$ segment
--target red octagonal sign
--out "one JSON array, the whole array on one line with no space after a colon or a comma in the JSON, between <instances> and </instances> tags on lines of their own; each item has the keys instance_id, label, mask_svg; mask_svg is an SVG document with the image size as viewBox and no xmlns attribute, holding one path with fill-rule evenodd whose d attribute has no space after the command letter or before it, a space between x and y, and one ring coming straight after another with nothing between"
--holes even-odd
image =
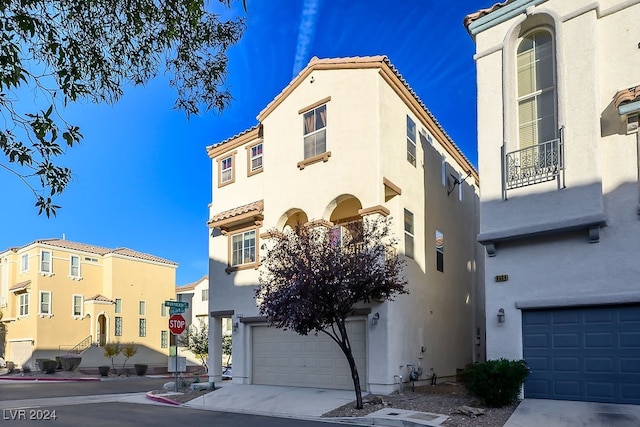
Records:
<instances>
[{"instance_id":1,"label":"red octagonal sign","mask_svg":"<svg viewBox=\"0 0 640 427\"><path fill-rule=\"evenodd\" d=\"M175 335L179 335L179 334L183 333L186 327L186 322L182 315L178 314L175 314L170 317L169 322L169 328L171 332Z\"/></svg>"}]
</instances>

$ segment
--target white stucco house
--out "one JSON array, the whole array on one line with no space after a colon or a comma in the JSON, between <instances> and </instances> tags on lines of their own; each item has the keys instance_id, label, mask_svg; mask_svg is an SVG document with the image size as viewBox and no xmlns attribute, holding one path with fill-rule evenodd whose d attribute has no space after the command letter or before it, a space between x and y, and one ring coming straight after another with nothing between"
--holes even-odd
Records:
<instances>
[{"instance_id":1,"label":"white stucco house","mask_svg":"<svg viewBox=\"0 0 640 427\"><path fill-rule=\"evenodd\" d=\"M524 397L640 404L640 267L639 152L638 117L640 102L640 2L616 0L507 0L467 16L464 23L476 45L479 169L482 174L479 241L486 247L486 278L487 358L525 359L532 372L524 388Z\"/></svg>"},{"instance_id":2,"label":"white stucco house","mask_svg":"<svg viewBox=\"0 0 640 427\"><path fill-rule=\"evenodd\" d=\"M347 362L337 345L322 333L305 337L266 326L265 318L259 317L254 294L258 284L260 253L270 230L317 221L341 231L341 225L371 215L392 216L395 236L400 240L398 251L407 261L405 272L410 293L393 301L362 304L349 322L350 337L364 391L385 393L397 389L400 376L407 382L409 364L423 368L423 379L435 374L441 378L452 377L469 363L484 357L483 270L476 257L483 252L476 239L478 231L478 175L475 169L385 56L312 60L257 116L258 124L230 138L206 148L213 165L209 248L210 326L210 358L221 360L221 323L231 318L233 333L233 382L237 384L267 384L349 389L353 387ZM220 381L220 363L210 363L210 381Z\"/></svg>"}]
</instances>

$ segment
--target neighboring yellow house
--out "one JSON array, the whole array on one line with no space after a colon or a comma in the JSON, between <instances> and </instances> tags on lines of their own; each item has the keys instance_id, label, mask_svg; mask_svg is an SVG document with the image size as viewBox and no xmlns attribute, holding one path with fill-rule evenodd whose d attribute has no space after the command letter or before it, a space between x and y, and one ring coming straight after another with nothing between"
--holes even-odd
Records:
<instances>
[{"instance_id":1,"label":"neighboring yellow house","mask_svg":"<svg viewBox=\"0 0 640 427\"><path fill-rule=\"evenodd\" d=\"M175 274L177 263L152 255L125 248L112 249L59 239L41 239L20 247L11 248L0 253L0 310L3 314L2 322L7 326L6 341L0 344L0 354L17 365L33 367L37 358L51 358L72 351L82 352L82 368L108 364L101 347L108 342L135 342L140 350L130 363L165 364L169 349L168 310L163 304L165 300L175 299Z\"/></svg>"}]
</instances>

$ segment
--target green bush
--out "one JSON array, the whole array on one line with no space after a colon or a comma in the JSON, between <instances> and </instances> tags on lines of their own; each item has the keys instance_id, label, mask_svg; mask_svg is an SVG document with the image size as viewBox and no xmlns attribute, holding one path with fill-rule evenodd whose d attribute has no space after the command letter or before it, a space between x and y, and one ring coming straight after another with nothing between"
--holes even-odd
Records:
<instances>
[{"instance_id":1,"label":"green bush","mask_svg":"<svg viewBox=\"0 0 640 427\"><path fill-rule=\"evenodd\" d=\"M47 374L52 374L56 372L56 370L58 363L56 360L50 360L46 359L41 361L40 366L41 370Z\"/></svg>"},{"instance_id":2,"label":"green bush","mask_svg":"<svg viewBox=\"0 0 640 427\"><path fill-rule=\"evenodd\" d=\"M484 404L490 407L502 407L508 405L517 401L520 390L529 373L529 369L523 360L509 360L502 358L497 360L490 360L469 365L462 379L468 391L473 395L483 400Z\"/></svg>"}]
</instances>

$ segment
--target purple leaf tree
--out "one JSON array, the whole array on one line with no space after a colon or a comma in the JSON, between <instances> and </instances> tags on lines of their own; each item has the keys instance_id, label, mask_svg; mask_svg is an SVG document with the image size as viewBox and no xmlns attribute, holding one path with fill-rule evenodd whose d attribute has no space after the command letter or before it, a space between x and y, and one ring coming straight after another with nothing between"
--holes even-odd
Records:
<instances>
[{"instance_id":1,"label":"purple leaf tree","mask_svg":"<svg viewBox=\"0 0 640 427\"><path fill-rule=\"evenodd\" d=\"M335 226L328 223L313 226L301 225L283 232L272 230L266 253L261 261L260 285L255 294L260 314L266 317L269 324L278 328L290 329L301 335L320 332L328 335L341 349L348 361L356 395L356 407L361 410L363 406L359 376L346 326L347 320L354 312L356 305L368 303L372 300L392 300L396 295L408 293L405 280L402 273L404 262L397 254L395 248L397 242L390 233L390 219L381 217L365 217L367 218Z\"/></svg>"}]
</instances>

